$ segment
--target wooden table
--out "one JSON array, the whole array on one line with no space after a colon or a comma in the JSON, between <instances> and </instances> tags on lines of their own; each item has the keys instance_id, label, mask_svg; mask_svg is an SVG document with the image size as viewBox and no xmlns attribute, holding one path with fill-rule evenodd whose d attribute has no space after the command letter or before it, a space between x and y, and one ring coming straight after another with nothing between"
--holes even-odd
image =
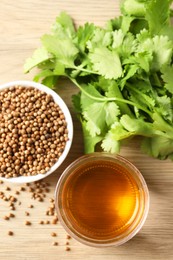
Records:
<instances>
[{"instance_id":1,"label":"wooden table","mask_svg":"<svg viewBox=\"0 0 173 260\"><path fill-rule=\"evenodd\" d=\"M95 260L114 259L118 260L163 259L173 259L173 168L173 163L169 161L161 161L150 158L139 151L138 141L136 140L122 149L121 154L125 156L133 162L141 171L147 182L150 192L151 202L149 215L145 224L141 231L131 240L122 246L115 248L98 249L82 245L73 239L69 240L71 251L66 251L66 233L63 229L60 224L39 224L40 220L46 221L47 220L52 221L53 216L46 216L45 213L50 204L49 200L53 197L55 186L60 175L67 165L79 156L83 154L83 147L81 127L73 111L71 101L71 94L76 93L76 88L68 82L62 81L60 84L59 92L69 107L73 117L75 130L74 141L68 157L60 169L45 180L46 182L51 183L43 203L31 198L31 193L28 191L29 187L24 186L26 190L20 191L20 195L15 195L18 200L16 203L15 217L5 221L3 217L9 213L9 203L0 199L0 260L26 260L33 259L42 260L81 259ZM35 48L39 46L39 39L44 33L48 32L57 15L63 10L67 11L73 18L77 25L82 24L87 21L103 26L107 19L111 18L119 14L119 6L118 1L112 0L107 1L79 0L48 0L20 0L16 1L10 0L0 0L0 84L13 80L26 79L32 80L34 73L23 75L23 65L26 58L30 56ZM4 191L9 194L14 194L16 190L21 190L21 185L10 185L6 183L0 185L0 191ZM26 220L31 221L31 226L24 225ZM58 237L52 237L51 232L56 232ZM10 230L14 232L13 236L7 235ZM57 241L59 246L53 246L52 243ZM31 216L25 216L25 211L29 212ZM35 207L27 208L31 203ZM8 185L12 190L6 191Z\"/></svg>"}]
</instances>

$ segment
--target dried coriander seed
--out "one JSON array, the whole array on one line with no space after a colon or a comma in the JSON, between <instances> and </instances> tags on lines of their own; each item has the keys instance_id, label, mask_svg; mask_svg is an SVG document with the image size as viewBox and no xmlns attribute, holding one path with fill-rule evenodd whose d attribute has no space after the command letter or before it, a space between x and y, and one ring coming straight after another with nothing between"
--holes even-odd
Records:
<instances>
[{"instance_id":1,"label":"dried coriander seed","mask_svg":"<svg viewBox=\"0 0 173 260\"><path fill-rule=\"evenodd\" d=\"M29 212L25 211L25 216L29 216L31 214Z\"/></svg>"},{"instance_id":2,"label":"dried coriander seed","mask_svg":"<svg viewBox=\"0 0 173 260\"><path fill-rule=\"evenodd\" d=\"M53 164L58 160L64 150L68 136L67 124L65 120L65 117L60 107L56 104L51 96L44 92L32 87L15 86L12 88L4 89L0 91L0 101L1 105L0 116L1 121L0 150L4 151L0 155L0 177L11 178L21 176L31 176L39 174L43 174L48 171ZM50 192L47 188L45 192ZM24 191L23 187L20 191Z\"/></svg>"},{"instance_id":3,"label":"dried coriander seed","mask_svg":"<svg viewBox=\"0 0 173 260\"><path fill-rule=\"evenodd\" d=\"M5 220L9 220L9 217L5 215L3 218Z\"/></svg>"},{"instance_id":4,"label":"dried coriander seed","mask_svg":"<svg viewBox=\"0 0 173 260\"><path fill-rule=\"evenodd\" d=\"M53 242L52 245L54 246L58 246L58 242Z\"/></svg>"},{"instance_id":5,"label":"dried coriander seed","mask_svg":"<svg viewBox=\"0 0 173 260\"><path fill-rule=\"evenodd\" d=\"M11 236L15 235L14 234L14 232L12 231L8 231L8 235Z\"/></svg>"},{"instance_id":6,"label":"dried coriander seed","mask_svg":"<svg viewBox=\"0 0 173 260\"><path fill-rule=\"evenodd\" d=\"M15 216L15 214L11 213L9 213L8 217L10 218L14 218Z\"/></svg>"},{"instance_id":7,"label":"dried coriander seed","mask_svg":"<svg viewBox=\"0 0 173 260\"><path fill-rule=\"evenodd\" d=\"M58 221L57 218L54 218L51 223L53 224L57 224Z\"/></svg>"},{"instance_id":8,"label":"dried coriander seed","mask_svg":"<svg viewBox=\"0 0 173 260\"><path fill-rule=\"evenodd\" d=\"M25 225L29 226L30 224L31 226L31 222L26 220L25 223Z\"/></svg>"},{"instance_id":9,"label":"dried coriander seed","mask_svg":"<svg viewBox=\"0 0 173 260\"><path fill-rule=\"evenodd\" d=\"M31 204L27 207L29 208L33 208L35 207Z\"/></svg>"},{"instance_id":10,"label":"dried coriander seed","mask_svg":"<svg viewBox=\"0 0 173 260\"><path fill-rule=\"evenodd\" d=\"M52 237L56 237L58 235L54 232L52 232L51 235Z\"/></svg>"}]
</instances>

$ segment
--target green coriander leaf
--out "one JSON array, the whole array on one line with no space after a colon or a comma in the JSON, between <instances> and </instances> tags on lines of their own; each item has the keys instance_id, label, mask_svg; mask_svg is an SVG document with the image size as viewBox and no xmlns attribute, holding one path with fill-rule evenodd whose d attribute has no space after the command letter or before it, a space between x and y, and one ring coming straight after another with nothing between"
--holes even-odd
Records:
<instances>
[{"instance_id":1,"label":"green coriander leaf","mask_svg":"<svg viewBox=\"0 0 173 260\"><path fill-rule=\"evenodd\" d=\"M108 132L102 142L101 146L102 148L105 152L118 153L120 152L120 142L115 139L111 132Z\"/></svg>"},{"instance_id":2,"label":"green coriander leaf","mask_svg":"<svg viewBox=\"0 0 173 260\"><path fill-rule=\"evenodd\" d=\"M157 112L159 112L164 118L165 119L170 121L171 123L173 119L173 109L170 97L167 97L166 95L164 96L158 96L156 97L157 103L159 107L157 108Z\"/></svg>"},{"instance_id":3,"label":"green coriander leaf","mask_svg":"<svg viewBox=\"0 0 173 260\"><path fill-rule=\"evenodd\" d=\"M93 64L93 69L101 75L105 77L107 79L116 79L122 76L122 72L123 73L120 59L116 51L111 51L105 47L98 47L100 48L95 48L94 52L89 54L90 59Z\"/></svg>"},{"instance_id":4,"label":"green coriander leaf","mask_svg":"<svg viewBox=\"0 0 173 260\"><path fill-rule=\"evenodd\" d=\"M92 137L94 137L101 134L105 129L106 125L105 118L106 114L105 109L105 103L103 102L94 102L94 103L88 106L83 113L84 118L87 122L86 123L86 128L89 132Z\"/></svg>"},{"instance_id":5,"label":"green coriander leaf","mask_svg":"<svg viewBox=\"0 0 173 260\"><path fill-rule=\"evenodd\" d=\"M162 36L163 35L159 36L155 36L153 39L154 57L153 64L152 66L154 70L158 70L162 68L162 66L170 63L172 56L173 47L172 43L167 36Z\"/></svg>"},{"instance_id":6,"label":"green coriander leaf","mask_svg":"<svg viewBox=\"0 0 173 260\"><path fill-rule=\"evenodd\" d=\"M100 90L100 92L104 92L104 94L107 90L108 91L110 83L111 85L112 80L106 79L104 78L106 77L100 76L98 78L98 82L95 83L97 88L98 86ZM114 81L113 81L113 82L117 83Z\"/></svg>"},{"instance_id":7,"label":"green coriander leaf","mask_svg":"<svg viewBox=\"0 0 173 260\"><path fill-rule=\"evenodd\" d=\"M42 38L42 42L44 46L48 51L56 57L57 57L59 61L67 67L73 67L74 65L74 61L78 52L78 50L70 39L59 39L58 36L52 35L44 35Z\"/></svg>"},{"instance_id":8,"label":"green coriander leaf","mask_svg":"<svg viewBox=\"0 0 173 260\"><path fill-rule=\"evenodd\" d=\"M141 36L139 34L138 39L139 40L141 40L138 45L137 52L138 53L143 53L141 52L148 54L149 62L151 59L151 70L157 71L161 69L162 67L163 66L170 63L172 55L172 52L173 48L172 43L167 36L162 36L164 35L159 36L157 35L152 38L139 37ZM144 33L143 36L145 35ZM164 56L163 54L164 52Z\"/></svg>"},{"instance_id":9,"label":"green coriander leaf","mask_svg":"<svg viewBox=\"0 0 173 260\"><path fill-rule=\"evenodd\" d=\"M161 114L157 112L157 110L153 113L152 117L153 121L153 124L154 128L167 134L168 137L169 135L172 139L173 132L173 129L172 125L171 125L167 122L166 122Z\"/></svg>"},{"instance_id":10,"label":"green coriander leaf","mask_svg":"<svg viewBox=\"0 0 173 260\"><path fill-rule=\"evenodd\" d=\"M112 41L112 32L108 31L107 31L104 29L97 27L95 27L95 29L93 33L94 34L92 38L91 39L87 41L87 48L91 51L92 51L97 47L101 47L105 46L106 47L110 45L111 45Z\"/></svg>"},{"instance_id":11,"label":"green coriander leaf","mask_svg":"<svg viewBox=\"0 0 173 260\"><path fill-rule=\"evenodd\" d=\"M131 85L134 89L136 89L142 93L148 94L149 98L150 96L152 97L153 95L153 99L154 99L152 86L149 78L145 76L145 78L143 79L133 78L133 82L132 80ZM128 85L129 87L129 84Z\"/></svg>"},{"instance_id":12,"label":"green coriander leaf","mask_svg":"<svg viewBox=\"0 0 173 260\"><path fill-rule=\"evenodd\" d=\"M48 69L53 71L55 67L56 59L54 58L52 58L48 60L43 62L43 63L38 64L37 66L40 70L44 70Z\"/></svg>"},{"instance_id":13,"label":"green coriander leaf","mask_svg":"<svg viewBox=\"0 0 173 260\"><path fill-rule=\"evenodd\" d=\"M139 135L151 137L152 136L156 133L153 127L152 123L148 123L144 121L139 118L137 119L131 118L127 115L123 115L120 120L120 122L124 128L125 129L130 132L131 132L135 135Z\"/></svg>"},{"instance_id":14,"label":"green coriander leaf","mask_svg":"<svg viewBox=\"0 0 173 260\"><path fill-rule=\"evenodd\" d=\"M144 29L140 31L141 32L136 35L136 40L137 38L138 42L141 42L142 43L146 41L146 40L151 38L150 32L146 29Z\"/></svg>"},{"instance_id":15,"label":"green coriander leaf","mask_svg":"<svg viewBox=\"0 0 173 260\"><path fill-rule=\"evenodd\" d=\"M119 141L130 137L134 135L134 133L132 132L130 132L124 129L124 128L120 122L114 122L116 123L112 124L111 129L109 131L111 137L112 135L112 141L117 140L115 141Z\"/></svg>"},{"instance_id":16,"label":"green coriander leaf","mask_svg":"<svg viewBox=\"0 0 173 260\"><path fill-rule=\"evenodd\" d=\"M58 36L60 38L68 38L66 37L72 38L75 34L75 30L72 19L71 18L66 12L61 12L59 16L56 18L56 22L53 24L52 28L52 32Z\"/></svg>"},{"instance_id":17,"label":"green coriander leaf","mask_svg":"<svg viewBox=\"0 0 173 260\"><path fill-rule=\"evenodd\" d=\"M134 53L135 53L137 46L137 42L133 35L131 33L127 33L124 38L122 45L119 49L118 54L119 52L120 58L121 56L123 60L127 58L129 58L130 55Z\"/></svg>"},{"instance_id":18,"label":"green coriander leaf","mask_svg":"<svg viewBox=\"0 0 173 260\"><path fill-rule=\"evenodd\" d=\"M151 0L146 6L146 12L145 16L148 22L149 26L150 33L152 33L152 35L160 34L163 28L163 27L168 26L170 21L169 22L170 10L170 5L171 1L169 0Z\"/></svg>"},{"instance_id":19,"label":"green coriander leaf","mask_svg":"<svg viewBox=\"0 0 173 260\"><path fill-rule=\"evenodd\" d=\"M100 101L98 102L103 101L104 101L105 97L102 95L101 94L92 84L84 85L84 84L80 86L80 88L82 92L82 98L85 97L83 98L87 100L86 101L82 99L83 102L81 103L86 104L86 108L88 104L88 98L89 100L90 98L91 102L97 101L95 102ZM83 108L85 109L84 105Z\"/></svg>"},{"instance_id":20,"label":"green coriander leaf","mask_svg":"<svg viewBox=\"0 0 173 260\"><path fill-rule=\"evenodd\" d=\"M168 36L169 40L171 40L173 43L173 29L171 23L169 24L171 25L163 27L161 33L163 35Z\"/></svg>"},{"instance_id":21,"label":"green coriander leaf","mask_svg":"<svg viewBox=\"0 0 173 260\"><path fill-rule=\"evenodd\" d=\"M125 68L125 72L126 72L124 76L121 80L120 82L121 88L122 91L125 85L127 80L134 76L137 72L139 68L136 64L134 65L126 65Z\"/></svg>"},{"instance_id":22,"label":"green coriander leaf","mask_svg":"<svg viewBox=\"0 0 173 260\"><path fill-rule=\"evenodd\" d=\"M105 119L107 126L111 126L116 120L117 122L117 118L120 114L120 112L119 108L115 102L108 102L106 105L105 112L106 110L106 115Z\"/></svg>"},{"instance_id":23,"label":"green coriander leaf","mask_svg":"<svg viewBox=\"0 0 173 260\"><path fill-rule=\"evenodd\" d=\"M166 66L164 67L163 67L161 71L162 71L163 74L161 76L165 83L164 87L172 94L173 94L173 66Z\"/></svg>"},{"instance_id":24,"label":"green coriander leaf","mask_svg":"<svg viewBox=\"0 0 173 260\"><path fill-rule=\"evenodd\" d=\"M143 151L151 156L162 159L166 159L169 155L173 153L173 140L160 136L155 136L151 138L145 138L142 143L141 147Z\"/></svg>"},{"instance_id":25,"label":"green coriander leaf","mask_svg":"<svg viewBox=\"0 0 173 260\"><path fill-rule=\"evenodd\" d=\"M129 33L130 26L132 22L135 18L136 17L128 16L120 16L110 20L106 23L106 29L109 31L113 31L121 29L125 35L128 31Z\"/></svg>"},{"instance_id":26,"label":"green coriander leaf","mask_svg":"<svg viewBox=\"0 0 173 260\"><path fill-rule=\"evenodd\" d=\"M109 80L105 80L104 85L107 86L107 91L105 93L106 96L110 98L114 98L115 97L119 98L124 99L123 95L119 88L117 83L115 82L117 81ZM130 109L126 103L120 102L117 101L116 103L118 106L122 114L127 114L132 117L133 117L133 115Z\"/></svg>"},{"instance_id":27,"label":"green coriander leaf","mask_svg":"<svg viewBox=\"0 0 173 260\"><path fill-rule=\"evenodd\" d=\"M122 30L120 29L118 30L114 30L116 31L112 32L113 36L113 39L112 48L116 49L120 47L122 45L124 37L125 36Z\"/></svg>"},{"instance_id":28,"label":"green coriander leaf","mask_svg":"<svg viewBox=\"0 0 173 260\"><path fill-rule=\"evenodd\" d=\"M58 61L60 60L56 59L54 70L54 74L57 75L65 75L65 65Z\"/></svg>"},{"instance_id":29,"label":"green coriander leaf","mask_svg":"<svg viewBox=\"0 0 173 260\"><path fill-rule=\"evenodd\" d=\"M85 51L86 46L87 42L91 39L95 31L95 26L96 25L87 23L83 26L80 26L77 31L77 37L76 42L77 40L78 45L83 52Z\"/></svg>"},{"instance_id":30,"label":"green coriander leaf","mask_svg":"<svg viewBox=\"0 0 173 260\"><path fill-rule=\"evenodd\" d=\"M46 77L42 80L42 84L46 85L47 86L52 89L54 89L58 79L58 76L54 76L56 75L52 76Z\"/></svg>"},{"instance_id":31,"label":"green coriander leaf","mask_svg":"<svg viewBox=\"0 0 173 260\"><path fill-rule=\"evenodd\" d=\"M50 76L54 76L54 72L48 69L47 70L43 70L35 75L34 77L34 81L39 82L41 78L42 79Z\"/></svg>"},{"instance_id":32,"label":"green coriander leaf","mask_svg":"<svg viewBox=\"0 0 173 260\"><path fill-rule=\"evenodd\" d=\"M83 131L84 143L84 151L86 154L89 153L93 153L95 151L95 147L97 143L99 143L102 139L102 137L101 136L97 136L97 135L93 137L93 135L92 137L87 129L87 128L86 124L87 125L86 121L82 120L81 121Z\"/></svg>"},{"instance_id":33,"label":"green coriander leaf","mask_svg":"<svg viewBox=\"0 0 173 260\"><path fill-rule=\"evenodd\" d=\"M82 91L81 94L81 100L80 98L81 107L83 111L88 108L88 106L92 105L95 101L95 100L91 98L91 97L87 95Z\"/></svg>"},{"instance_id":34,"label":"green coriander leaf","mask_svg":"<svg viewBox=\"0 0 173 260\"><path fill-rule=\"evenodd\" d=\"M150 67L150 66L152 59L153 58L151 53L150 52L146 52L147 51L143 52L140 52L136 53L135 57L135 61L139 66L141 68L146 72L149 73Z\"/></svg>"},{"instance_id":35,"label":"green coriander leaf","mask_svg":"<svg viewBox=\"0 0 173 260\"><path fill-rule=\"evenodd\" d=\"M30 71L31 69L48 60L52 57L51 56L48 52L45 47L41 47L37 49L36 49L33 54L32 57L27 59L24 65L24 73L26 73Z\"/></svg>"},{"instance_id":36,"label":"green coriander leaf","mask_svg":"<svg viewBox=\"0 0 173 260\"><path fill-rule=\"evenodd\" d=\"M130 96L129 96L132 101L137 104L141 106L144 110L144 111L149 108L152 112L155 105L155 101L154 97L153 97L141 92L132 85L128 84L128 88L130 93Z\"/></svg>"},{"instance_id":37,"label":"green coriander leaf","mask_svg":"<svg viewBox=\"0 0 173 260\"><path fill-rule=\"evenodd\" d=\"M121 29L123 16L118 16L120 17L116 17L113 19L111 19L106 22L106 30L111 31L111 32L115 30Z\"/></svg>"}]
</instances>

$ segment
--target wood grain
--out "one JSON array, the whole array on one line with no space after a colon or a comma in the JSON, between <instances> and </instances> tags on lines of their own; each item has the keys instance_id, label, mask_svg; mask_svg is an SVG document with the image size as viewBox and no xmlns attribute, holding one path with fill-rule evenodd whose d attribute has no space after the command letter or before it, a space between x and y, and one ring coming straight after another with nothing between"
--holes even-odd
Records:
<instances>
[{"instance_id":1,"label":"wood grain","mask_svg":"<svg viewBox=\"0 0 173 260\"><path fill-rule=\"evenodd\" d=\"M72 239L70 241L71 251L65 252L66 234L60 224L54 225L41 225L37 223L42 219L47 219L45 212L49 204L49 198L54 197L54 191L58 178L67 165L79 156L83 154L83 148L82 133L80 125L73 111L70 96L77 91L73 85L66 81L62 81L60 84L59 92L68 105L73 116L75 131L74 141L71 150L67 159L59 170L45 180L51 184L50 191L47 195L44 202L38 202L32 200L28 191L23 192L18 196L18 200L21 201L21 205L16 204L15 218L8 221L2 218L9 212L9 207L7 202L0 200L0 260L19 260L38 259L42 260L67 259L110 260L114 259L119 260L162 259L173 259L173 204L172 200L173 196L173 163L169 161L161 161L150 158L139 151L139 142L138 138L122 149L121 154L131 160L140 170L145 178L149 188L151 201L149 215L145 224L141 231L131 240L122 246L115 248L98 249L85 246ZM102 0L98 1L94 0L59 0L55 1L51 0L20 0L16 1L8 0L0 0L0 84L13 80L26 79L32 80L34 73L23 75L23 66L25 59L31 55L33 51L40 43L39 39L41 35L49 31L51 25L58 14L63 10L67 11L74 19L76 25L82 24L87 21L103 26L107 20L119 14L119 2L115 0ZM7 185L12 189L8 194L13 194L16 189L20 189L20 185L0 184L0 191L4 190ZM32 222L32 226L25 226L24 223L27 219ZM58 236L54 238L50 236L51 232L57 232ZM7 234L10 229L14 232L14 236L8 236ZM53 246L52 241L58 241L60 246ZM24 213L27 209L31 214L27 218ZM30 203L34 205L33 209L27 208Z\"/></svg>"}]
</instances>

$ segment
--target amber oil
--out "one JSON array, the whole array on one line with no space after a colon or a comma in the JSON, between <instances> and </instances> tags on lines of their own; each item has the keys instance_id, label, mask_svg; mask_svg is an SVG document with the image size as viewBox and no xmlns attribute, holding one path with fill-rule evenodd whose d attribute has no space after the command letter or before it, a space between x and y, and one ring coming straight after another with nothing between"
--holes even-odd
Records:
<instances>
[{"instance_id":1,"label":"amber oil","mask_svg":"<svg viewBox=\"0 0 173 260\"><path fill-rule=\"evenodd\" d=\"M91 155L84 156L71 165L62 176L57 186L56 199L56 207L62 223L70 234L80 241L90 245L100 245L121 244L134 233L142 222L145 214L146 213L148 194L145 182L137 169L132 164L122 157L99 153L95 153Z\"/></svg>"}]
</instances>

